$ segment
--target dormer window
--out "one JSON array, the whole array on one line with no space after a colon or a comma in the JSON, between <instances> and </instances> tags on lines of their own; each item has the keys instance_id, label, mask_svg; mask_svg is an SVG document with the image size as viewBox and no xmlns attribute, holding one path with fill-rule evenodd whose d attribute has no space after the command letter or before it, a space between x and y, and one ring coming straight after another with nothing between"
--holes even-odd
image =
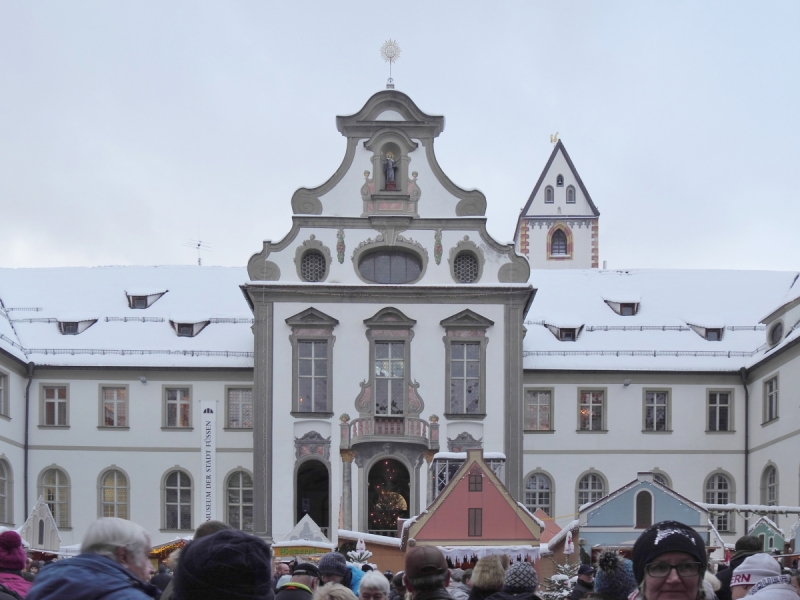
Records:
<instances>
[{"instance_id":1,"label":"dormer window","mask_svg":"<svg viewBox=\"0 0 800 600\"><path fill-rule=\"evenodd\" d=\"M545 322L544 326L560 341L572 342L576 341L584 327L584 325L575 325L574 323L561 325L552 324Z\"/></svg>"},{"instance_id":2,"label":"dormer window","mask_svg":"<svg viewBox=\"0 0 800 600\"><path fill-rule=\"evenodd\" d=\"M60 323L61 331L63 335L78 335L78 322L64 322Z\"/></svg>"},{"instance_id":3,"label":"dormer window","mask_svg":"<svg viewBox=\"0 0 800 600\"><path fill-rule=\"evenodd\" d=\"M768 335L769 345L774 346L781 342L783 338L783 333L784 329L783 322L779 321L773 324L769 330Z\"/></svg>"},{"instance_id":4,"label":"dormer window","mask_svg":"<svg viewBox=\"0 0 800 600\"><path fill-rule=\"evenodd\" d=\"M209 321L202 321L192 322L171 320L170 323L176 333L180 337L196 337L209 323Z\"/></svg>"},{"instance_id":5,"label":"dormer window","mask_svg":"<svg viewBox=\"0 0 800 600\"><path fill-rule=\"evenodd\" d=\"M706 330L706 339L709 341L721 341L722 335L722 328L711 328Z\"/></svg>"},{"instance_id":6,"label":"dormer window","mask_svg":"<svg viewBox=\"0 0 800 600\"><path fill-rule=\"evenodd\" d=\"M714 327L710 327L702 325L696 325L691 323L687 323L691 329L700 336L708 341L721 341L723 336L724 326L718 325Z\"/></svg>"},{"instance_id":7,"label":"dormer window","mask_svg":"<svg viewBox=\"0 0 800 600\"><path fill-rule=\"evenodd\" d=\"M564 179L563 175L559 174L556 179L557 187L563 187L564 185Z\"/></svg>"},{"instance_id":8,"label":"dormer window","mask_svg":"<svg viewBox=\"0 0 800 600\"><path fill-rule=\"evenodd\" d=\"M617 314L621 316L634 316L638 313L639 307L639 302L621 302L618 300L613 300L605 299L606 304Z\"/></svg>"},{"instance_id":9,"label":"dormer window","mask_svg":"<svg viewBox=\"0 0 800 600\"><path fill-rule=\"evenodd\" d=\"M83 319L79 320L58 320L58 326L62 335L77 335L82 333L91 326L96 323L97 319Z\"/></svg>"},{"instance_id":10,"label":"dormer window","mask_svg":"<svg viewBox=\"0 0 800 600\"><path fill-rule=\"evenodd\" d=\"M559 331L559 336L558 336L561 341L576 341L576 330L573 328L560 328Z\"/></svg>"},{"instance_id":11,"label":"dormer window","mask_svg":"<svg viewBox=\"0 0 800 600\"><path fill-rule=\"evenodd\" d=\"M184 337L193 337L194 328L192 324L177 324L177 332L179 336Z\"/></svg>"},{"instance_id":12,"label":"dormer window","mask_svg":"<svg viewBox=\"0 0 800 600\"><path fill-rule=\"evenodd\" d=\"M144 291L142 292L138 291L134 292L127 290L126 295L128 300L129 308L143 310L149 308L169 290L159 292Z\"/></svg>"}]
</instances>

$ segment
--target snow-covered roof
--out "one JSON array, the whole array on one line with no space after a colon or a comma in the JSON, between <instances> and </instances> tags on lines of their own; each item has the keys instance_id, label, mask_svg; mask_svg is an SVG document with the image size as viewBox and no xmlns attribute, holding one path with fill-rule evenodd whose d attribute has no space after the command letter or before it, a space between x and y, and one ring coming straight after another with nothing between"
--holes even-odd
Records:
<instances>
[{"instance_id":1,"label":"snow-covered roof","mask_svg":"<svg viewBox=\"0 0 800 600\"><path fill-rule=\"evenodd\" d=\"M338 529L338 538L353 539L357 540L361 539L365 542L401 547L402 542L400 538L359 532L350 530Z\"/></svg>"},{"instance_id":2,"label":"snow-covered roof","mask_svg":"<svg viewBox=\"0 0 800 600\"><path fill-rule=\"evenodd\" d=\"M538 524L542 531L544 531L546 527L545 523L538 517L531 512L525 505L518 501L517 500L517 505L526 513Z\"/></svg>"},{"instance_id":3,"label":"snow-covered roof","mask_svg":"<svg viewBox=\"0 0 800 600\"><path fill-rule=\"evenodd\" d=\"M81 366L238 367L251 368L253 363L252 313L240 289L249 279L245 268L181 266L117 267L18 269L0 269L0 299L4 308L0 313L0 347L24 362L32 361L38 365ZM127 296L133 290L147 290L149 295L170 291L147 309L131 309ZM169 322L176 319L182 322L211 322L196 337L179 337ZM57 321L81 321L98 319L92 326L76 335L62 335Z\"/></svg>"},{"instance_id":4,"label":"snow-covered roof","mask_svg":"<svg viewBox=\"0 0 800 600\"><path fill-rule=\"evenodd\" d=\"M548 547L555 547L566 537L567 533L579 527L579 520L573 520L564 527L555 535L548 541Z\"/></svg>"},{"instance_id":5,"label":"snow-covered roof","mask_svg":"<svg viewBox=\"0 0 800 600\"><path fill-rule=\"evenodd\" d=\"M437 452L432 459L445 459L466 460L467 456L467 452ZM484 460L499 459L504 461L506 457L504 453L500 452L484 452L482 456Z\"/></svg>"},{"instance_id":6,"label":"snow-covered roof","mask_svg":"<svg viewBox=\"0 0 800 600\"><path fill-rule=\"evenodd\" d=\"M766 516L762 516L751 525L749 526L747 531L748 535L752 533L759 524L763 522L774 531L778 533L785 539L786 537L784 530L779 527L773 520Z\"/></svg>"},{"instance_id":7,"label":"snow-covered roof","mask_svg":"<svg viewBox=\"0 0 800 600\"><path fill-rule=\"evenodd\" d=\"M524 368L540 370L659 370L732 371L754 364L777 348L767 349L765 328L760 319L781 303L798 273L793 272L710 270L565 270L532 270L529 282L538 291L525 320L527 332L524 342ZM576 341L560 341L546 327L555 323L581 323L585 326ZM619 316L603 299L640 298L641 302L636 315ZM690 324L707 328L725 328L720 341L710 341L697 334ZM799 328L786 337L779 347L800 335Z\"/></svg>"}]
</instances>

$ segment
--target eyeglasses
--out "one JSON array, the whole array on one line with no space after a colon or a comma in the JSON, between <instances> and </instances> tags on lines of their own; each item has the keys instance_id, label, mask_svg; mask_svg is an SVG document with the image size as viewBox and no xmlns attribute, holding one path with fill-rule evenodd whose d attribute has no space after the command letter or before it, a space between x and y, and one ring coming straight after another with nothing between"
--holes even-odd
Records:
<instances>
[{"instance_id":1,"label":"eyeglasses","mask_svg":"<svg viewBox=\"0 0 800 600\"><path fill-rule=\"evenodd\" d=\"M673 565L663 562L656 562L645 565L645 571L649 576L657 578L666 578L674 568L679 577L686 578L698 575L702 567L701 563L695 562L686 562Z\"/></svg>"}]
</instances>

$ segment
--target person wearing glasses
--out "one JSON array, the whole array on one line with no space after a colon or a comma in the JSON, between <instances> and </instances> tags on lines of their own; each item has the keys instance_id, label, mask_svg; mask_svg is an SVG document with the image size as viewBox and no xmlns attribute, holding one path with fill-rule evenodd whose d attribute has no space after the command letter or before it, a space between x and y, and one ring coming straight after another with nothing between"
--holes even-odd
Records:
<instances>
[{"instance_id":1,"label":"person wearing glasses","mask_svg":"<svg viewBox=\"0 0 800 600\"><path fill-rule=\"evenodd\" d=\"M662 521L651 526L642 533L635 543L633 549L633 570L638 586L637 600L700 600L705 597L701 586L708 562L705 542L698 532L691 527L676 521Z\"/></svg>"}]
</instances>

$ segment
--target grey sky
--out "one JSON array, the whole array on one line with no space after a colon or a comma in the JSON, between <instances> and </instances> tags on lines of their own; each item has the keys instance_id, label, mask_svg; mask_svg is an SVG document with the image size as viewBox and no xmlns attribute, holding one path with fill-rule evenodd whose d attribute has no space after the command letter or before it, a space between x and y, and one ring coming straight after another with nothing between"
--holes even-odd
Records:
<instances>
[{"instance_id":1,"label":"grey sky","mask_svg":"<svg viewBox=\"0 0 800 600\"><path fill-rule=\"evenodd\" d=\"M800 146L799 2L422 2L0 2L0 191L2 230L0 267L125 264L192 264L197 255L181 244L199 236L213 247L203 264L244 265L265 239L279 240L289 230L293 190L320 184L338 168L346 143L334 126L336 114L352 114L385 85L388 69L378 54L384 39L395 38L403 49L393 73L398 89L409 94L424 112L446 116L446 129L435 144L440 164L458 186L479 188L487 195L490 233L502 241L512 239L515 222L550 153L549 134L558 131L601 213L599 257L613 267L800 269L800 239L797 235Z\"/></svg>"}]
</instances>

